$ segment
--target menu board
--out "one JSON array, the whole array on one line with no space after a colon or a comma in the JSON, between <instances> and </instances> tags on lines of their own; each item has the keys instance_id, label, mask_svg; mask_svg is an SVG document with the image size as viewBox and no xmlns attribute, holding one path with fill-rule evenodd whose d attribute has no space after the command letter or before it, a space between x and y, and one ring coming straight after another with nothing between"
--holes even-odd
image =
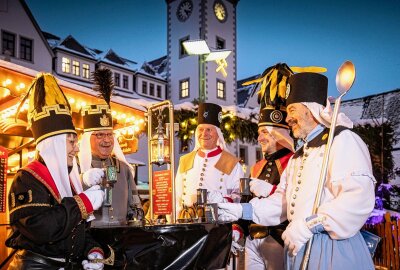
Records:
<instances>
[{"instance_id":1,"label":"menu board","mask_svg":"<svg viewBox=\"0 0 400 270\"><path fill-rule=\"evenodd\" d=\"M172 189L171 174L170 170L166 170L160 171L153 172L152 189L152 193L153 215L167 215L172 213Z\"/></svg>"},{"instance_id":2,"label":"menu board","mask_svg":"<svg viewBox=\"0 0 400 270\"><path fill-rule=\"evenodd\" d=\"M0 213L4 213L6 210L6 200L7 180L7 175L8 155L8 150L0 145Z\"/></svg>"}]
</instances>

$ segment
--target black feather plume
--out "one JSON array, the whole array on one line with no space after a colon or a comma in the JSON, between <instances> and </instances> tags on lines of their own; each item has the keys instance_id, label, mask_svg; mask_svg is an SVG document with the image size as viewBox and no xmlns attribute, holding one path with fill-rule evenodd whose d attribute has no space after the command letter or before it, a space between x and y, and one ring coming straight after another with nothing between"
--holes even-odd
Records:
<instances>
[{"instance_id":1,"label":"black feather plume","mask_svg":"<svg viewBox=\"0 0 400 270\"><path fill-rule=\"evenodd\" d=\"M103 68L102 69L98 69L92 73L92 78L94 83L94 87L93 89L98 92L99 92L99 97L102 97L110 107L110 102L112 93L114 89L114 85L112 73L109 69Z\"/></svg>"},{"instance_id":2,"label":"black feather plume","mask_svg":"<svg viewBox=\"0 0 400 270\"><path fill-rule=\"evenodd\" d=\"M36 80L35 89L34 104L34 108L38 111L40 111L43 106L45 106L45 99L46 95L45 90L45 80L43 75Z\"/></svg>"}]
</instances>

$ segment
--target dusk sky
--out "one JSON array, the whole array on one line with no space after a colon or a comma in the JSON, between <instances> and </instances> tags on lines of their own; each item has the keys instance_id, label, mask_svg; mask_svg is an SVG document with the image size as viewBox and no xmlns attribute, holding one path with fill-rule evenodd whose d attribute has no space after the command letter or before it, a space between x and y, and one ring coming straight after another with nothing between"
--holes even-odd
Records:
<instances>
[{"instance_id":1,"label":"dusk sky","mask_svg":"<svg viewBox=\"0 0 400 270\"><path fill-rule=\"evenodd\" d=\"M338 67L346 60L352 60L356 67L357 77L353 87L345 99L355 98L388 91L400 88L400 1L396 0L372 1L368 0L360 1L341 0L331 1L312 0L306 1L272 1L266 0L262 1L240 0L237 6L237 78L241 79L264 72L265 68L280 62L285 62L292 66L323 66L329 70L325 74L329 80L329 94L336 97L335 76ZM166 54L167 35L166 2L162 0L86 0L27 0L28 5L42 30L49 32L63 38L70 34L84 45L102 50L111 48L123 57L139 62L154 60Z\"/></svg>"}]
</instances>

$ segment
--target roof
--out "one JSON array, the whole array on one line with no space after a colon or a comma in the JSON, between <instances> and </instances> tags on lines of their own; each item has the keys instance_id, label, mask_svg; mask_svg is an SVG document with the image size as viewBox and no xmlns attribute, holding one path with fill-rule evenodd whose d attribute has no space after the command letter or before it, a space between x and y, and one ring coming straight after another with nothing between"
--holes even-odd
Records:
<instances>
[{"instance_id":1,"label":"roof","mask_svg":"<svg viewBox=\"0 0 400 270\"><path fill-rule=\"evenodd\" d=\"M242 84L248 81L258 78L261 75L259 74L257 75L256 75L240 80L237 81L237 105L241 107L246 107L246 105L249 99L252 95L255 90L255 84L246 86L243 86Z\"/></svg>"}]
</instances>

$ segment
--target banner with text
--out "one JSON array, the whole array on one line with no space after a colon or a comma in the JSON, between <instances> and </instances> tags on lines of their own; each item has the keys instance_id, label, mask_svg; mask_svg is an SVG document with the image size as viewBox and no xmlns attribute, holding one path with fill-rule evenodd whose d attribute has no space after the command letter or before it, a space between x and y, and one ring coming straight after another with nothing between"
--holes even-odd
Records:
<instances>
[{"instance_id":1,"label":"banner with text","mask_svg":"<svg viewBox=\"0 0 400 270\"><path fill-rule=\"evenodd\" d=\"M153 172L152 192L153 214L156 215L167 215L172 213L172 189L171 174L170 170L165 170L163 171L157 171Z\"/></svg>"}]
</instances>

